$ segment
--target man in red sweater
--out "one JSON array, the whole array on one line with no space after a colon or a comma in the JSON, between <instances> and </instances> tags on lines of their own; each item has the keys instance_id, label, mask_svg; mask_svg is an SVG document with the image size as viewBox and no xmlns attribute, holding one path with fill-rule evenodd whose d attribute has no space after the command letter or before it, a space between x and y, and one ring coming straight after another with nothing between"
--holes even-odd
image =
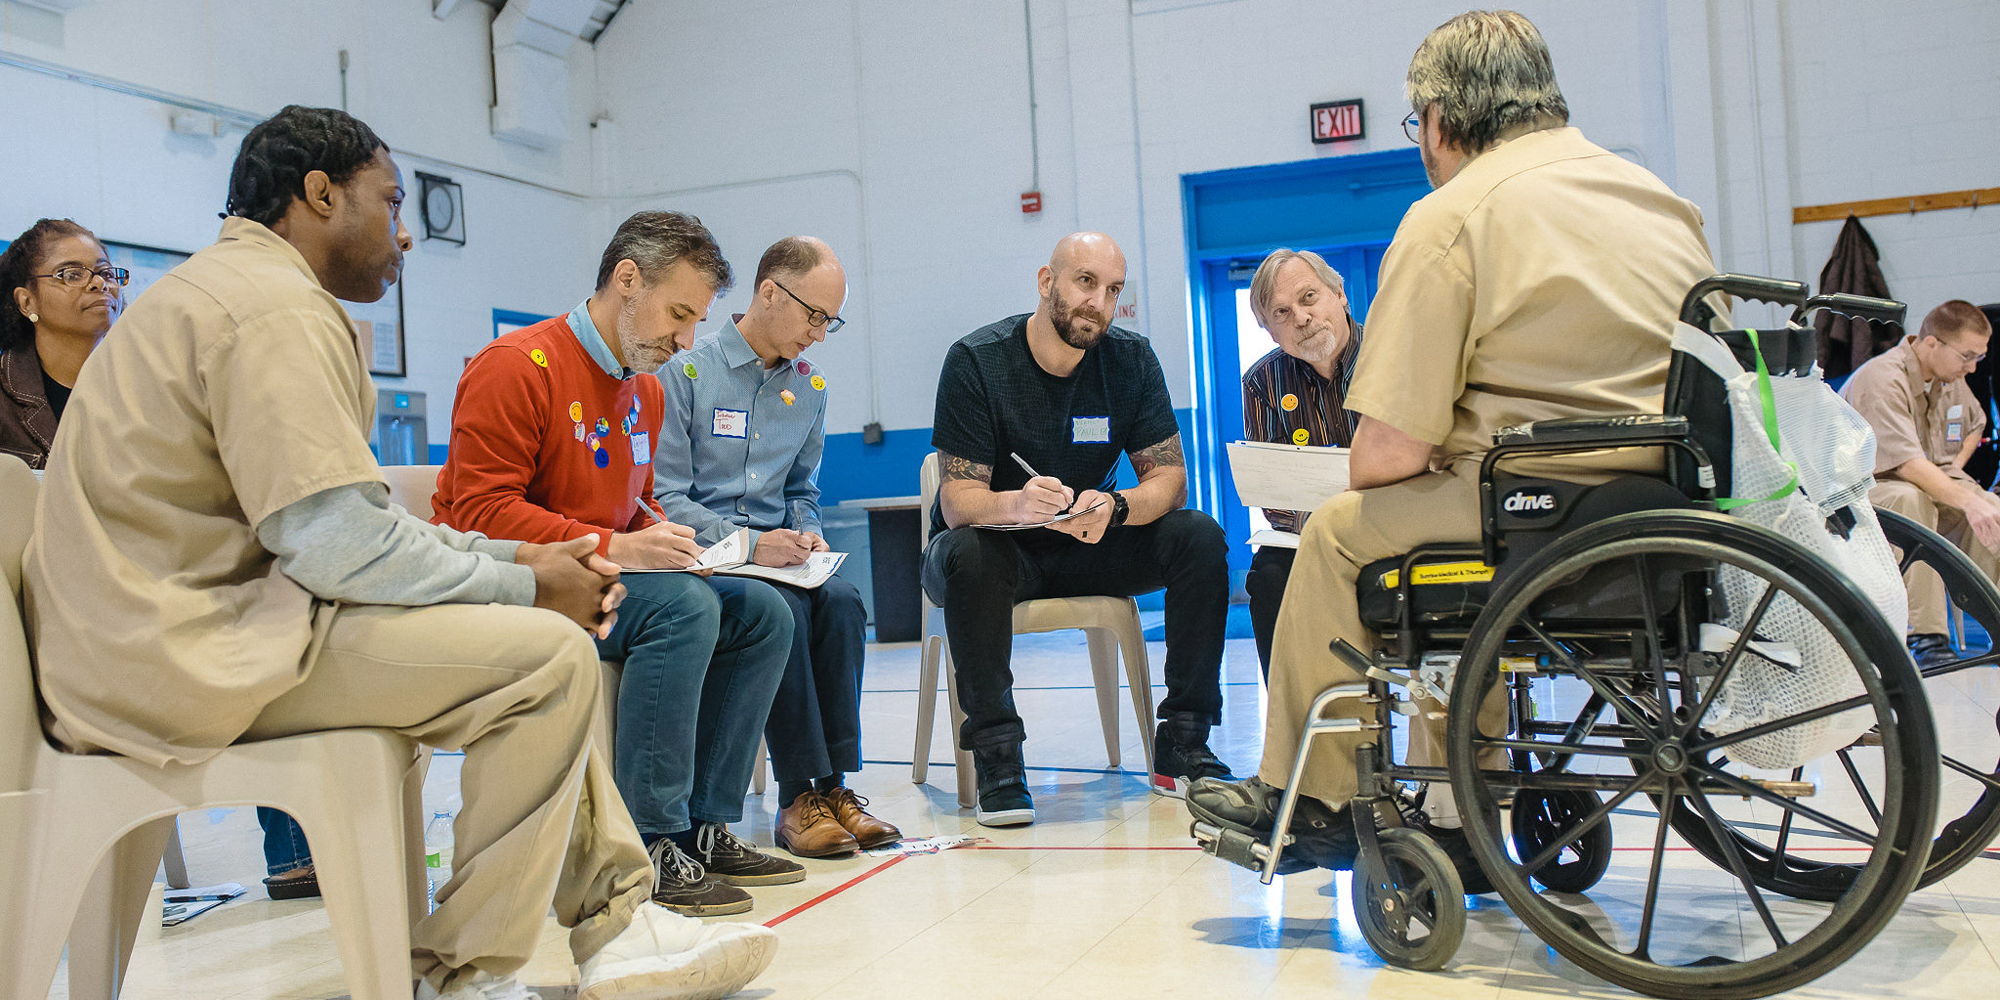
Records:
<instances>
[{"instance_id":1,"label":"man in red sweater","mask_svg":"<svg viewBox=\"0 0 2000 1000\"><path fill-rule=\"evenodd\" d=\"M610 634L598 643L601 657L625 662L618 694L613 768L617 785L648 847L657 872L656 902L690 915L741 913L752 906L740 887L801 881L803 866L759 851L730 834L725 824L740 821L757 745L792 645L792 615L782 596L762 581L666 572L693 564L701 552L691 528L668 522L653 500L652 452L663 414L663 389L652 372L692 343L694 328L730 280L730 270L710 232L692 215L642 211L622 223L603 255L595 292L571 312L497 338L472 359L458 384L449 454L433 503L436 522L491 537L549 543L595 534L599 552L624 569L628 597Z\"/></svg>"}]
</instances>

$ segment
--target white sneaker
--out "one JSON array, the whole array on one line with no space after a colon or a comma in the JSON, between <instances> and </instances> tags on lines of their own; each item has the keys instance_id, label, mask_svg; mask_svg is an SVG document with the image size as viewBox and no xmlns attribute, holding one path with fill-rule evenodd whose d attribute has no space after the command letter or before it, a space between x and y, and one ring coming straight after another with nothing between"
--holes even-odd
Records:
<instances>
[{"instance_id":1,"label":"white sneaker","mask_svg":"<svg viewBox=\"0 0 2000 1000\"><path fill-rule=\"evenodd\" d=\"M482 973L456 987L448 993L441 994L427 980L419 982L415 994L416 1000L542 1000L541 995L521 985L513 975L496 978Z\"/></svg>"},{"instance_id":2,"label":"white sneaker","mask_svg":"<svg viewBox=\"0 0 2000 1000\"><path fill-rule=\"evenodd\" d=\"M740 991L769 965L778 946L775 932L759 925L740 923L703 923L649 903L641 905L630 925L581 966L578 1000L718 1000Z\"/></svg>"}]
</instances>

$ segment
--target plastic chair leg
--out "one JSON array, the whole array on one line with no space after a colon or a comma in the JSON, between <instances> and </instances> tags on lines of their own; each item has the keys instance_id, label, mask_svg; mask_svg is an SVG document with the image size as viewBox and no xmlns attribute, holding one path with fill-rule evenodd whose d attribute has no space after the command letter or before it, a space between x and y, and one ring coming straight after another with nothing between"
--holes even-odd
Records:
<instances>
[{"instance_id":1,"label":"plastic chair leg","mask_svg":"<svg viewBox=\"0 0 2000 1000\"><path fill-rule=\"evenodd\" d=\"M123 836L106 851L89 880L70 935L69 986L71 1000L111 1000L119 996L137 934L148 914L146 905L174 820L171 816L140 825Z\"/></svg>"},{"instance_id":2,"label":"plastic chair leg","mask_svg":"<svg viewBox=\"0 0 2000 1000\"><path fill-rule=\"evenodd\" d=\"M1136 722L1139 728L1149 779L1154 763L1154 719L1149 662L1145 641L1135 614L1129 624L1119 627L1118 640L1125 666L1129 690Z\"/></svg>"},{"instance_id":3,"label":"plastic chair leg","mask_svg":"<svg viewBox=\"0 0 2000 1000\"><path fill-rule=\"evenodd\" d=\"M761 737L755 755L755 767L752 778L752 790L759 798L765 794L770 771L767 742Z\"/></svg>"},{"instance_id":4,"label":"plastic chair leg","mask_svg":"<svg viewBox=\"0 0 2000 1000\"><path fill-rule=\"evenodd\" d=\"M366 787L366 778L379 783L379 769L358 767L353 774L365 777L363 782L329 781L323 798L285 806L296 816L312 841L318 878L325 897L331 931L353 1000L403 1000L411 995L414 981L410 964L410 910L406 891L394 891L392 887L407 887L410 870L407 854L409 818L403 815L407 784L396 788Z\"/></svg>"},{"instance_id":5,"label":"plastic chair leg","mask_svg":"<svg viewBox=\"0 0 2000 1000\"><path fill-rule=\"evenodd\" d=\"M946 677L951 720L950 734L957 776L958 801L961 808L974 808L976 804L976 777L971 752L961 748L960 737L966 717L960 706L956 688L955 670L947 646L940 655L941 667Z\"/></svg>"},{"instance_id":6,"label":"plastic chair leg","mask_svg":"<svg viewBox=\"0 0 2000 1000\"><path fill-rule=\"evenodd\" d=\"M928 776L929 756L933 735L938 688L938 673L944 640L942 636L933 633L925 636L920 656L920 672L917 686L916 725L912 767L912 781L919 784L924 783Z\"/></svg>"},{"instance_id":7,"label":"plastic chair leg","mask_svg":"<svg viewBox=\"0 0 2000 1000\"><path fill-rule=\"evenodd\" d=\"M192 884L187 871L183 847L176 817L173 822L164 852L163 859L167 887L174 889L189 889Z\"/></svg>"},{"instance_id":8,"label":"plastic chair leg","mask_svg":"<svg viewBox=\"0 0 2000 1000\"><path fill-rule=\"evenodd\" d=\"M1090 628L1084 630L1089 654L1099 716L1107 753L1108 768L1117 769L1121 762L1118 716L1118 649L1116 637L1102 629Z\"/></svg>"}]
</instances>

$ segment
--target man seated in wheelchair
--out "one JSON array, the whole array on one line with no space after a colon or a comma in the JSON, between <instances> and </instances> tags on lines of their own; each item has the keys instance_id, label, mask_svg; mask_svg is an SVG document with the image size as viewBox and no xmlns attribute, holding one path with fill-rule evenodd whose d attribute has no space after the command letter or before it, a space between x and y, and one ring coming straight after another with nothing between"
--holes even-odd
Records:
<instances>
[{"instance_id":1,"label":"man seated in wheelchair","mask_svg":"<svg viewBox=\"0 0 2000 1000\"><path fill-rule=\"evenodd\" d=\"M2000 574L2000 498L1985 489L1963 468L1979 445L1988 420L1966 379L1985 356L1993 327L1983 313L1968 302L1953 299L1930 311L1918 333L1859 367L1843 386L1840 393L1866 420L1875 433L1875 486L1868 497L1876 506L1902 514L1945 536L1965 552L1990 581ZM1909 647L1919 666L1933 667L1959 658L1947 637L1945 587L1937 572L1925 566L1913 566L1905 578L1909 599Z\"/></svg>"},{"instance_id":2,"label":"man seated in wheelchair","mask_svg":"<svg viewBox=\"0 0 2000 1000\"><path fill-rule=\"evenodd\" d=\"M1325 688L1365 679L1330 651L1329 640L1344 640L1363 652L1378 648L1357 586L1382 587L1382 568L1370 565L1428 544L1480 539L1479 462L1499 428L1545 420L1661 412L1675 317L1686 290L1713 271L1699 211L1648 171L1592 143L1571 126L1546 45L1534 25L1514 12L1472 12L1431 31L1414 56L1405 81L1423 161L1435 190L1408 210L1382 263L1370 328L1345 405L1361 416L1351 455L1351 487L1311 515L1279 615L1273 646L1263 756L1257 776L1241 782L1198 781L1187 797L1197 818L1262 837L1270 832L1312 702ZM1358 788L1354 747L1375 738L1346 733L1321 737L1303 773L1287 858L1342 869L1352 862L1355 835L1345 807ZM1421 820L1458 863L1471 891L1484 891L1444 788L1426 796L1431 814ZM1560 458L1562 478L1593 483L1615 470L1660 468L1658 448ZM1409 764L1444 765L1442 707L1421 698L1408 743ZM1500 686L1485 704L1452 709L1479 712L1481 730L1500 736L1508 714ZM1352 699L1332 703L1327 715L1373 719L1373 710ZM1475 558L1461 573L1489 580L1493 571Z\"/></svg>"}]
</instances>

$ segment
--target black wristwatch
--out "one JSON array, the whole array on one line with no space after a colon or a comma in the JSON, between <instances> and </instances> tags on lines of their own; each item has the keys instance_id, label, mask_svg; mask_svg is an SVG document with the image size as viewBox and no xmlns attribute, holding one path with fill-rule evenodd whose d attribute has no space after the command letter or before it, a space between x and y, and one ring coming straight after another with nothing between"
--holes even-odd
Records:
<instances>
[{"instance_id":1,"label":"black wristwatch","mask_svg":"<svg viewBox=\"0 0 2000 1000\"><path fill-rule=\"evenodd\" d=\"M1109 493L1112 507L1109 523L1109 527L1117 527L1125 524L1129 516L1129 505L1124 495L1120 492L1114 490Z\"/></svg>"}]
</instances>

